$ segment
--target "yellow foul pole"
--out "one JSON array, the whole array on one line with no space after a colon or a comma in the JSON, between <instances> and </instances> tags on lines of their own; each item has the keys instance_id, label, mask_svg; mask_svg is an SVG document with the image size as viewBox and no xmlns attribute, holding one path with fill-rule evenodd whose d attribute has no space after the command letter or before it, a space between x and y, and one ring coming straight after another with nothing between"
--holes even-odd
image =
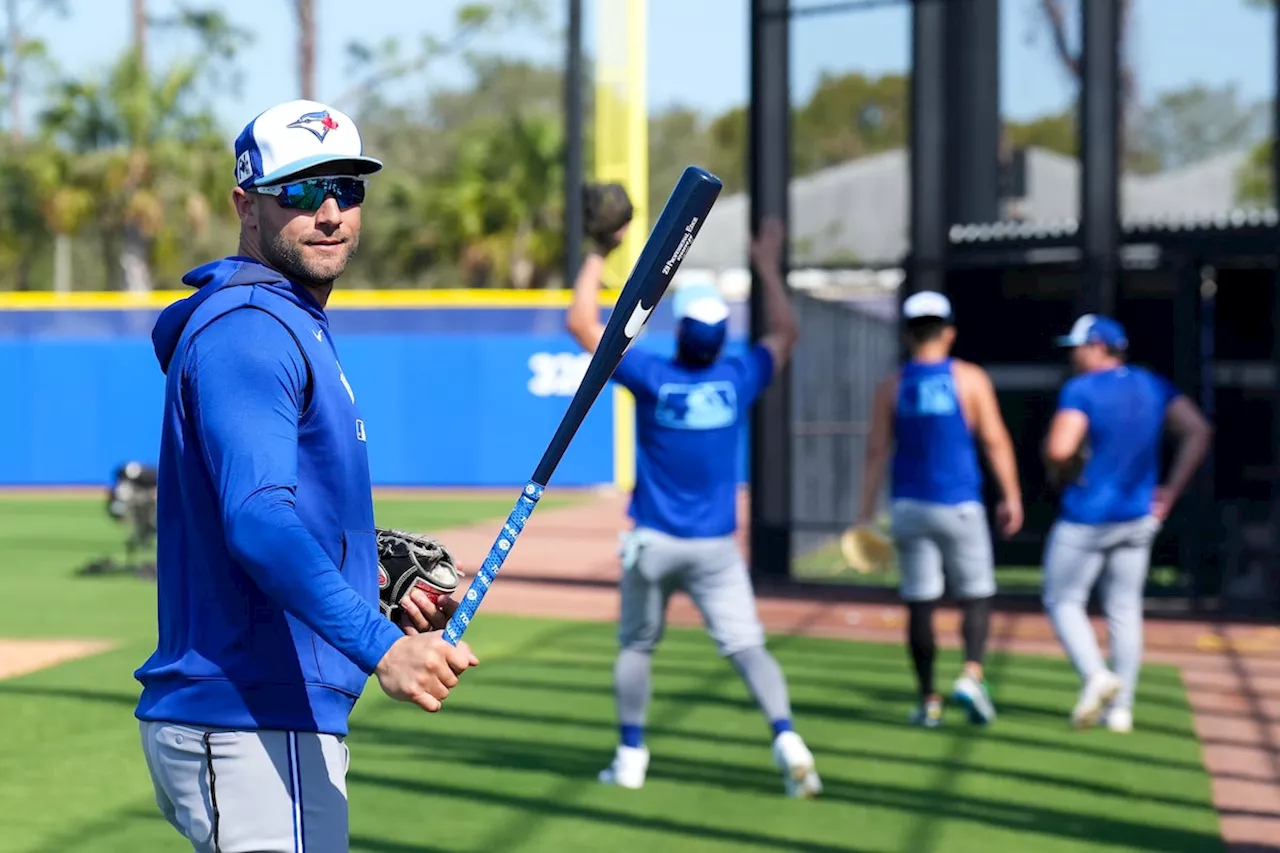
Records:
<instances>
[{"instance_id":1,"label":"yellow foul pole","mask_svg":"<svg viewBox=\"0 0 1280 853\"><path fill-rule=\"evenodd\" d=\"M634 218L625 240L607 259L605 285L620 288L635 263L649 233L648 212L648 150L646 82L647 70L647 0L597 0L596 76L594 129L595 143L595 180L622 182L634 205ZM625 491L634 486L635 465L634 399L628 391L614 384L614 484Z\"/></svg>"}]
</instances>

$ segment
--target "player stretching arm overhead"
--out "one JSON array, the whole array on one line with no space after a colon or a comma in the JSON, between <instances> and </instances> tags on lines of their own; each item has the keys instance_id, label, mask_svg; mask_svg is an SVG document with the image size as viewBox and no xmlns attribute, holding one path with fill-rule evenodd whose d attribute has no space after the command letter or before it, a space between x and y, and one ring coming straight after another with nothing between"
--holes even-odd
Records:
<instances>
[{"instance_id":1,"label":"player stretching arm overhead","mask_svg":"<svg viewBox=\"0 0 1280 853\"><path fill-rule=\"evenodd\" d=\"M237 139L233 200L241 225L238 253L191 270L182 280L196 291L163 311L151 335L166 383L158 473L157 518L158 647L134 674L144 687L135 712L157 803L164 817L199 851L258 851L262 853L343 853L348 850L347 719L372 674L389 696L437 712L464 670L479 663L464 643L450 646L440 632L457 605L447 597L437 606L420 590L403 597L404 620L393 624L379 590L380 558L375 529L365 424L334 347L326 311L327 300L359 239L366 176L381 169L381 162L362 155L361 137L349 116L311 101L290 101L257 115Z\"/></svg>"},{"instance_id":2,"label":"player stretching arm overhead","mask_svg":"<svg viewBox=\"0 0 1280 853\"><path fill-rule=\"evenodd\" d=\"M773 730L773 760L782 773L784 790L789 796L812 797L822 791L813 756L792 725L788 688L783 672L767 648L748 571L735 541L738 484L737 463L743 424L754 401L791 356L798 330L782 280L780 261L784 230L780 222L767 222L751 248L752 259L765 288L767 333L741 355L723 355L730 310L714 287L682 287L674 293L673 308L679 327L674 355L634 346L624 355L613 377L635 396L637 440L636 483L629 510L634 526L623 547L619 644L613 677L621 737L612 763L598 775L602 782L637 789L644 784L650 756L643 735L651 689L652 655L663 634L669 595L682 588L699 609L716 648L739 672ZM595 187L586 219L595 243L576 282L566 327L586 350L594 351L604 330L597 303L604 256L621 238L619 219L602 214L612 207L628 221L631 213L619 187L609 190Z\"/></svg>"},{"instance_id":3,"label":"player stretching arm overhead","mask_svg":"<svg viewBox=\"0 0 1280 853\"><path fill-rule=\"evenodd\" d=\"M1103 717L1112 731L1125 732L1132 730L1132 709L1143 649L1143 595L1152 545L1169 511L1204 458L1211 440L1211 427L1194 404L1162 376L1126 363L1128 340L1122 325L1107 316L1083 315L1057 343L1070 350L1075 375L1063 387L1043 448L1050 481L1063 485L1059 513L1047 539L1044 558L1043 604L1083 685L1070 718L1077 727L1092 726ZM1108 629L1113 670L1106 666L1085 610L1093 586L1105 577L1100 592ZM1178 450L1164 485L1158 485L1160 438L1166 428L1178 439Z\"/></svg>"},{"instance_id":4,"label":"player stretching arm overhead","mask_svg":"<svg viewBox=\"0 0 1280 853\"><path fill-rule=\"evenodd\" d=\"M909 719L930 728L941 724L943 703L934 685L935 634L932 621L935 604L948 588L961 604L964 663L952 696L966 707L971 723L989 724L996 716L983 671L991 598L996 592L990 531L982 498L982 474L975 446L979 443L997 479L1002 496L996 515L1001 533L1008 538L1022 527L1023 510L1014 452L990 378L980 366L950 357L956 334L950 301L940 293L925 290L906 298L902 309L909 360L882 380L875 394L858 523L867 524L873 520L887 466L891 467L892 530L901 576L899 594L908 606L908 643L921 700Z\"/></svg>"}]
</instances>

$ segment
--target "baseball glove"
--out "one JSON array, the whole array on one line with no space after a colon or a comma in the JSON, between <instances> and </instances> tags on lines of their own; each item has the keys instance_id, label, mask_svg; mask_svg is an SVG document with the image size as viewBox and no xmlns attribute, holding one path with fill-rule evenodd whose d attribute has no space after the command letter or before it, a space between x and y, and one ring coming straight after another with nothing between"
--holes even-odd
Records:
<instances>
[{"instance_id":1,"label":"baseball glove","mask_svg":"<svg viewBox=\"0 0 1280 853\"><path fill-rule=\"evenodd\" d=\"M894 549L892 541L870 526L856 525L847 528L842 534L839 541L841 553L847 566L861 575L886 569L894 558Z\"/></svg>"},{"instance_id":2,"label":"baseball glove","mask_svg":"<svg viewBox=\"0 0 1280 853\"><path fill-rule=\"evenodd\" d=\"M380 608L391 621L398 622L403 613L400 602L414 587L425 591L434 603L440 596L450 594L457 590L462 576L456 565L452 555L439 541L429 537L397 530L376 528L376 533L379 561L379 586Z\"/></svg>"},{"instance_id":3,"label":"baseball glove","mask_svg":"<svg viewBox=\"0 0 1280 853\"><path fill-rule=\"evenodd\" d=\"M607 183L587 183L583 189L583 205L584 229L590 244L589 248L605 257L620 244L617 231L630 222L634 214L634 208L625 188L619 182Z\"/></svg>"}]
</instances>

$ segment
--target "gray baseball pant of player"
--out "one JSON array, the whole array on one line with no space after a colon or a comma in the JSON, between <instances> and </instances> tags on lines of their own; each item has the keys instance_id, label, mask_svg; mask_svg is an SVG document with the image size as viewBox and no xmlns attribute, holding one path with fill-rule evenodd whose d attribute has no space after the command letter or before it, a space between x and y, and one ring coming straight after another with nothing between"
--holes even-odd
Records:
<instances>
[{"instance_id":1,"label":"gray baseball pant of player","mask_svg":"<svg viewBox=\"0 0 1280 853\"><path fill-rule=\"evenodd\" d=\"M622 649L614 669L620 720L625 725L643 725L650 693L651 657L665 630L668 599L678 589L684 589L701 613L708 632L720 655L728 659L741 675L761 709L771 721L791 718L788 687L776 659L765 649L766 635L759 619L749 573L733 536L684 539L646 528L638 528L624 536L620 589L621 607L618 638Z\"/></svg>"},{"instance_id":2,"label":"gray baseball pant of player","mask_svg":"<svg viewBox=\"0 0 1280 853\"><path fill-rule=\"evenodd\" d=\"M1153 515L1131 521L1094 526L1057 520L1049 532L1044 557L1043 602L1059 639L1082 681L1107 667L1085 610L1093 587L1101 580L1100 599L1107 624L1113 671L1123 680L1123 687L1113 703L1115 707L1132 708L1143 652L1143 593L1148 572L1152 544L1162 525Z\"/></svg>"},{"instance_id":3,"label":"gray baseball pant of player","mask_svg":"<svg viewBox=\"0 0 1280 853\"><path fill-rule=\"evenodd\" d=\"M345 779L349 763L348 747L338 736L308 732L211 730L192 726L144 721L139 724L144 753L153 782L157 803L165 818L190 842L197 853L346 853L348 849L348 807Z\"/></svg>"},{"instance_id":4,"label":"gray baseball pant of player","mask_svg":"<svg viewBox=\"0 0 1280 853\"><path fill-rule=\"evenodd\" d=\"M891 529L898 557L900 578L899 593L902 599L909 602L938 600L948 588L953 596L961 600L991 597L996 591L991 535L983 505L979 502L968 502L952 505L904 499L898 499L891 506Z\"/></svg>"}]
</instances>

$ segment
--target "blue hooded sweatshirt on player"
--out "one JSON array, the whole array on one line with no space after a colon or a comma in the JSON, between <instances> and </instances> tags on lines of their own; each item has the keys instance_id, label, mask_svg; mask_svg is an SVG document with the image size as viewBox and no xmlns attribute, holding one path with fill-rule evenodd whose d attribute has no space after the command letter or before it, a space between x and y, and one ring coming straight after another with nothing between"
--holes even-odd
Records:
<instances>
[{"instance_id":1,"label":"blue hooded sweatshirt on player","mask_svg":"<svg viewBox=\"0 0 1280 853\"><path fill-rule=\"evenodd\" d=\"M155 351L167 381L159 463L158 524L158 644L155 652L134 674L144 687L135 715L140 719L240 730L277 729L346 735L349 714L381 657L403 633L377 609L378 567L365 427L330 336L325 311L305 289L250 258L232 257L192 269L182 281L198 290L161 313L152 334Z\"/></svg>"}]
</instances>

